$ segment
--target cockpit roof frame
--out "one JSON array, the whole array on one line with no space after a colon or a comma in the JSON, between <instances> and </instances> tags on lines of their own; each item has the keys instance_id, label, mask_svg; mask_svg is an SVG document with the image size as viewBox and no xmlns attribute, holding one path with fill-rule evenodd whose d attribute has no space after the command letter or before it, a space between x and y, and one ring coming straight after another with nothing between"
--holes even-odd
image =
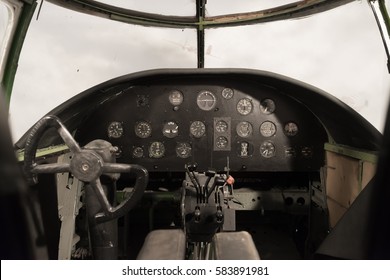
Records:
<instances>
[{"instance_id":1,"label":"cockpit roof frame","mask_svg":"<svg viewBox=\"0 0 390 280\"><path fill-rule=\"evenodd\" d=\"M242 25L254 24L287 19L291 19L308 16L328 10L354 1L356 0L303 0L284 5L262 10L243 13L228 14L208 17L198 12L200 8L205 8L207 4L207 0L196 0L196 7L197 11L196 16L173 16L142 12L128 9L91 0L47 0L47 1L65 8L76 10L76 11L127 23L147 26L177 28L213 28Z\"/></svg>"}]
</instances>

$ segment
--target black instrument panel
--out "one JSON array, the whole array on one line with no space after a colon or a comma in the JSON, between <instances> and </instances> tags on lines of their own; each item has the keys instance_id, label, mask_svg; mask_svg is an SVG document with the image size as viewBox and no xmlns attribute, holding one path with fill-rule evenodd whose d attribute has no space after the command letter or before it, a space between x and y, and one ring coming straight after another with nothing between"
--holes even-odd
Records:
<instances>
[{"instance_id":1,"label":"black instrument panel","mask_svg":"<svg viewBox=\"0 0 390 280\"><path fill-rule=\"evenodd\" d=\"M184 165L189 162L197 162L199 171L213 168L221 172L227 167L233 171L297 171L318 170L324 163L323 143L328 139L325 129L309 109L296 100L293 92L283 92L277 89L255 81L200 76L156 80L116 89L115 97L101 103L77 130L76 138L82 145L93 139L105 139L119 148L117 161L142 165L151 171L184 171Z\"/></svg>"}]
</instances>

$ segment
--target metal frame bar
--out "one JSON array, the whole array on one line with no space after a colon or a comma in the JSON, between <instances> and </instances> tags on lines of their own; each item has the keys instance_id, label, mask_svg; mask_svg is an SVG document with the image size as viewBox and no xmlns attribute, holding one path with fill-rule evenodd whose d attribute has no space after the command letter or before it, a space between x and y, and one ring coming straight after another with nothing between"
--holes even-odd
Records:
<instances>
[{"instance_id":1,"label":"metal frame bar","mask_svg":"<svg viewBox=\"0 0 390 280\"><path fill-rule=\"evenodd\" d=\"M36 3L35 1L30 4L26 3L22 7L15 31L11 40L10 47L8 55L5 59L5 66L4 75L1 81L4 87L4 93L7 105L8 103L9 105L11 96L19 59L21 51L28 28L36 7Z\"/></svg>"},{"instance_id":2,"label":"metal frame bar","mask_svg":"<svg viewBox=\"0 0 390 280\"><path fill-rule=\"evenodd\" d=\"M149 26L153 26L178 28L188 27L197 28L202 25L205 28L212 28L228 26L252 24L258 23L306 16L321 12L355 1L356 0L303 0L269 9L245 13L240 13L209 17L203 16L200 21L199 15L204 15L204 7L206 7L206 0L197 0L197 13L194 17L188 16L169 16L157 14L141 12L133 10L118 7L102 3L98 1L86 0L47 0L51 3L81 12L124 22ZM203 8L203 12L199 13L199 8Z\"/></svg>"},{"instance_id":3,"label":"metal frame bar","mask_svg":"<svg viewBox=\"0 0 390 280\"><path fill-rule=\"evenodd\" d=\"M199 24L197 28L197 50L198 68L204 68L204 59L205 39L205 32L203 22L204 17L205 19L205 13L206 7L205 9L206 0L197 0L196 3L196 14L198 21Z\"/></svg>"},{"instance_id":4,"label":"metal frame bar","mask_svg":"<svg viewBox=\"0 0 390 280\"><path fill-rule=\"evenodd\" d=\"M379 29L386 54L388 60L387 63L388 71L390 74L390 49L389 51L390 45L390 19L386 8L385 1L383 0L368 0L368 2L372 10ZM379 13L381 17L378 15Z\"/></svg>"}]
</instances>

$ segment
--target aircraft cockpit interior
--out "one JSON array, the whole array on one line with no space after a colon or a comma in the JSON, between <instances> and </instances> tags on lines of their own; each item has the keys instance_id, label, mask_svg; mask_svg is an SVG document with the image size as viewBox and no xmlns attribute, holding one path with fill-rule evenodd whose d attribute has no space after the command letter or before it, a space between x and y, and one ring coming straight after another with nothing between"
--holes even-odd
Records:
<instances>
[{"instance_id":1,"label":"aircraft cockpit interior","mask_svg":"<svg viewBox=\"0 0 390 280\"><path fill-rule=\"evenodd\" d=\"M45 114L10 148L14 153L20 187L16 195L24 203L13 203L11 209L19 207L15 215L21 221L17 226L7 218L7 233L15 238L4 251L5 258L72 259L136 259L140 260L167 259L214 260L241 259L350 259L387 258L383 250L372 252L375 235L367 229L376 208L367 205L370 190L375 188L375 180L384 137L370 122L344 102L317 87L296 79L270 71L234 67L204 68L204 30L197 25L209 1L196 1L196 18L162 16L119 8L96 1L74 1L50 0L49 2L75 11L133 24L168 27L176 25L183 29L196 27L198 47L198 68L165 68L140 71L101 81L70 98ZM299 18L345 5L352 1L300 1L265 10L270 14L255 12L235 17L213 17L201 23L207 28L214 25L231 26ZM15 2L23 3L19 22L28 21L28 2L3 0L10 5ZM4 83L2 96L10 95L9 84ZM384 5L384 1L367 1L373 5ZM11 200L4 194L2 201ZM13 71L7 69L5 77Z\"/></svg>"}]
</instances>

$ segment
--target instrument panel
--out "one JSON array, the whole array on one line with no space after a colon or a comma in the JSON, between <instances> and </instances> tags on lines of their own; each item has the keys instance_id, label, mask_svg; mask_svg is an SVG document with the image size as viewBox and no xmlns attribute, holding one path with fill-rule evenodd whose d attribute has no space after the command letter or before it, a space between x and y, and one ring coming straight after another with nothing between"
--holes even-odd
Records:
<instances>
[{"instance_id":1,"label":"instrument panel","mask_svg":"<svg viewBox=\"0 0 390 280\"><path fill-rule=\"evenodd\" d=\"M327 135L323 127L311 111L293 98L293 93L286 93L260 83L198 77L155 81L123 88L109 101L105 102L85 121L76 134L78 141L85 144L92 139L106 139L119 148L116 161L139 164L152 171L184 171L184 164L191 162L196 162L200 171L213 168L221 172L227 168L233 171L297 171L318 170L324 163L323 143L327 141Z\"/></svg>"}]
</instances>

